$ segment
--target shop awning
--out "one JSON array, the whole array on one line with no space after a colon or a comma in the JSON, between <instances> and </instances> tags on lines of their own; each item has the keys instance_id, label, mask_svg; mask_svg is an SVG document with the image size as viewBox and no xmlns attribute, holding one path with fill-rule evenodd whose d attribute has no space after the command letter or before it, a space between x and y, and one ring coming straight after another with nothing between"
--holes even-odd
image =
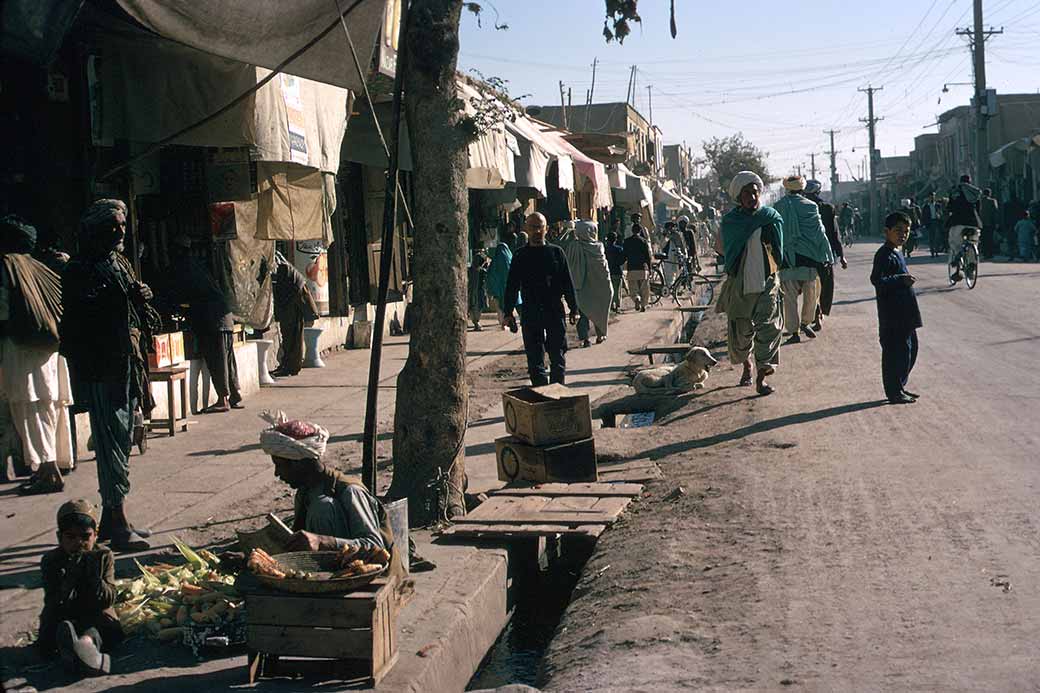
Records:
<instances>
[{"instance_id":1,"label":"shop awning","mask_svg":"<svg viewBox=\"0 0 1040 693\"><path fill-rule=\"evenodd\" d=\"M645 179L632 173L624 164L617 164L610 173L610 183L614 193L614 198L619 204L637 207L653 207L653 194Z\"/></svg>"},{"instance_id":2,"label":"shop awning","mask_svg":"<svg viewBox=\"0 0 1040 693\"><path fill-rule=\"evenodd\" d=\"M270 70L229 60L146 34L119 34L105 32L99 39L105 56L101 63L101 103L94 134L100 144L111 144L118 139L141 143L154 143L220 109L232 97L256 85ZM173 143L190 146L226 147L255 146L258 161L292 162L331 173L337 173L351 94L344 89L283 73L220 118L188 132Z\"/></svg>"},{"instance_id":3,"label":"shop awning","mask_svg":"<svg viewBox=\"0 0 1040 693\"><path fill-rule=\"evenodd\" d=\"M272 69L336 22L340 6L345 10L353 3L324 0L117 0L120 6L143 25L161 36L208 53L239 62ZM292 74L359 92L362 84L350 56L348 45L342 27L335 27L286 68ZM361 0L345 18L362 67L370 65L383 17L386 0Z\"/></svg>"},{"instance_id":4,"label":"shop awning","mask_svg":"<svg viewBox=\"0 0 1040 693\"><path fill-rule=\"evenodd\" d=\"M516 182L514 157L520 155L520 149L515 136L507 131L503 123L498 123L481 134L468 146L468 167L466 171L466 184L469 189L502 189L507 183ZM462 80L457 80L457 87L466 113L472 115L477 111L470 100L493 98L482 95L476 88Z\"/></svg>"},{"instance_id":5,"label":"shop awning","mask_svg":"<svg viewBox=\"0 0 1040 693\"><path fill-rule=\"evenodd\" d=\"M692 197L679 194L683 202L683 208L688 210L699 215L703 210L703 206L695 201Z\"/></svg>"},{"instance_id":6,"label":"shop awning","mask_svg":"<svg viewBox=\"0 0 1040 693\"><path fill-rule=\"evenodd\" d=\"M999 168L1012 161L1019 161L1029 153L1032 148L1040 147L1040 134L1030 137L1026 137L1015 140L1000 147L989 155L989 160L992 168Z\"/></svg>"},{"instance_id":7,"label":"shop awning","mask_svg":"<svg viewBox=\"0 0 1040 693\"><path fill-rule=\"evenodd\" d=\"M572 161L575 174L583 178L591 184L594 192L594 200L593 204L594 208L613 207L613 201L610 195L610 183L604 165L590 158L564 139L565 133L548 125L539 123L540 130L544 136L550 139L556 147L567 153Z\"/></svg>"},{"instance_id":8,"label":"shop awning","mask_svg":"<svg viewBox=\"0 0 1040 693\"><path fill-rule=\"evenodd\" d=\"M663 203L666 208L677 210L683 208L684 202L681 196L668 189L660 185L654 189L653 196L654 202L658 204Z\"/></svg>"},{"instance_id":9,"label":"shop awning","mask_svg":"<svg viewBox=\"0 0 1040 693\"><path fill-rule=\"evenodd\" d=\"M558 163L558 188L569 190L574 190L573 169L573 160L564 148L556 144L540 130L537 123L522 115L518 115L515 120L506 122L506 128L515 135L520 142L521 155L518 159L516 171L518 185L535 188L541 193L543 197L547 194L545 177L549 162L555 159Z\"/></svg>"}]
</instances>

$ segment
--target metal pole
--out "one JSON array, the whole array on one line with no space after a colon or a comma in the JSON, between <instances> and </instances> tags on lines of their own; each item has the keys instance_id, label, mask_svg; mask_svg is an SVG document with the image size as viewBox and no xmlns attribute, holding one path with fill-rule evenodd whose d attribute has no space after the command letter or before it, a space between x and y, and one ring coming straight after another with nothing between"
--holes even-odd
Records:
<instances>
[{"instance_id":1,"label":"metal pole","mask_svg":"<svg viewBox=\"0 0 1040 693\"><path fill-rule=\"evenodd\" d=\"M598 59L594 57L594 61L592 67L592 80L587 104L585 114L584 131L588 131L591 106L593 102L594 96L596 76L596 70Z\"/></svg>"},{"instance_id":2,"label":"metal pole","mask_svg":"<svg viewBox=\"0 0 1040 693\"><path fill-rule=\"evenodd\" d=\"M868 155L869 169L870 217L872 227L876 231L880 229L879 220L879 203L876 176L876 136L875 125L881 119L874 116L874 93L883 89L883 87L876 88L869 86L865 89L858 90L868 94L868 117L866 121L868 127L869 143L869 151Z\"/></svg>"},{"instance_id":3,"label":"metal pole","mask_svg":"<svg viewBox=\"0 0 1040 693\"><path fill-rule=\"evenodd\" d=\"M560 97L561 101L562 123L563 129L568 129L568 116L563 82L562 79L559 83Z\"/></svg>"},{"instance_id":4,"label":"metal pole","mask_svg":"<svg viewBox=\"0 0 1040 693\"><path fill-rule=\"evenodd\" d=\"M975 89L975 107L977 131L975 153L975 184L980 188L985 187L988 176L988 125L985 62L985 36L983 28L983 13L982 0L974 0L974 25L973 29Z\"/></svg>"},{"instance_id":5,"label":"metal pole","mask_svg":"<svg viewBox=\"0 0 1040 693\"><path fill-rule=\"evenodd\" d=\"M834 137L837 131L833 130L826 131L830 137L830 157L831 179L831 190L832 202L836 204L838 202L837 195L838 176L836 162L836 153L834 141Z\"/></svg>"},{"instance_id":6,"label":"metal pole","mask_svg":"<svg viewBox=\"0 0 1040 693\"><path fill-rule=\"evenodd\" d=\"M409 9L407 0L402 0L398 38L398 53L395 71L392 110L392 130L389 140L389 158L386 180L383 219L384 226L381 244L379 280L375 321L372 338L363 438L362 481L373 495L377 493L376 445L378 396L382 345L390 274L393 258L397 216L399 145L402 99L403 76L407 61L407 48L406 33Z\"/></svg>"}]
</instances>

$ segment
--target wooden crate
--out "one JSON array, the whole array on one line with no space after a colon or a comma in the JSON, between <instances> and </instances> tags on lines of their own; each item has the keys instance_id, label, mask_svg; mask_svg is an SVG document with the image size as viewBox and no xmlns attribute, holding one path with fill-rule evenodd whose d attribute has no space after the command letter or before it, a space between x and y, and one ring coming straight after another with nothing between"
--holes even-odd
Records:
<instances>
[{"instance_id":1,"label":"wooden crate","mask_svg":"<svg viewBox=\"0 0 1040 693\"><path fill-rule=\"evenodd\" d=\"M293 673L316 674L342 679L365 679L369 685L377 685L397 661L396 609L395 596L396 578L381 578L354 592L334 595L300 595L264 590L246 593L247 645L249 652L249 680L251 684L261 677Z\"/></svg>"}]
</instances>

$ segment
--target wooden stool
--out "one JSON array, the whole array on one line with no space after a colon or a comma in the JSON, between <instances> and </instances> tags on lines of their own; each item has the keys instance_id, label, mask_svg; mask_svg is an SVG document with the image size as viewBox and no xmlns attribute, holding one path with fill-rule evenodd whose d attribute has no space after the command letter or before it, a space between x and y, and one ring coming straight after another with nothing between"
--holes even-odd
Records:
<instances>
[{"instance_id":1,"label":"wooden stool","mask_svg":"<svg viewBox=\"0 0 1040 693\"><path fill-rule=\"evenodd\" d=\"M361 679L371 686L376 686L395 664L398 656L396 624L396 577L377 579L356 591L344 594L294 594L274 591L262 587L255 591L245 591L247 620L248 676L251 685L264 676L299 674L346 680Z\"/></svg>"},{"instance_id":2,"label":"wooden stool","mask_svg":"<svg viewBox=\"0 0 1040 693\"><path fill-rule=\"evenodd\" d=\"M175 365L168 367L149 369L149 382L161 382L166 384L168 417L156 420L150 420L146 423L148 430L165 429L170 437L174 436L178 420L181 420L181 431L188 431L188 407L187 374L189 369L187 365ZM174 382L180 382L180 416L176 416L174 393Z\"/></svg>"}]
</instances>

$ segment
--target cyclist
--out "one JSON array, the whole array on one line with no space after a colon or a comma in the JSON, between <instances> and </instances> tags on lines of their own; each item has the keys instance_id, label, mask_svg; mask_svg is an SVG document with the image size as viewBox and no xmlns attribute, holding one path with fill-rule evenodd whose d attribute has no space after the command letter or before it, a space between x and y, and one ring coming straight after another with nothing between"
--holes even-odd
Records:
<instances>
[{"instance_id":1,"label":"cyclist","mask_svg":"<svg viewBox=\"0 0 1040 693\"><path fill-rule=\"evenodd\" d=\"M838 224L840 231L841 238L846 245L852 245L853 231L854 213L848 202L843 202L838 215Z\"/></svg>"},{"instance_id":2,"label":"cyclist","mask_svg":"<svg viewBox=\"0 0 1040 693\"><path fill-rule=\"evenodd\" d=\"M946 225L948 232L948 264L956 269L951 279L955 284L963 277L960 270L961 252L965 232L973 242L978 243L982 224L979 214L979 208L982 195L980 189L972 184L970 175L961 175L960 181L950 192Z\"/></svg>"}]
</instances>

